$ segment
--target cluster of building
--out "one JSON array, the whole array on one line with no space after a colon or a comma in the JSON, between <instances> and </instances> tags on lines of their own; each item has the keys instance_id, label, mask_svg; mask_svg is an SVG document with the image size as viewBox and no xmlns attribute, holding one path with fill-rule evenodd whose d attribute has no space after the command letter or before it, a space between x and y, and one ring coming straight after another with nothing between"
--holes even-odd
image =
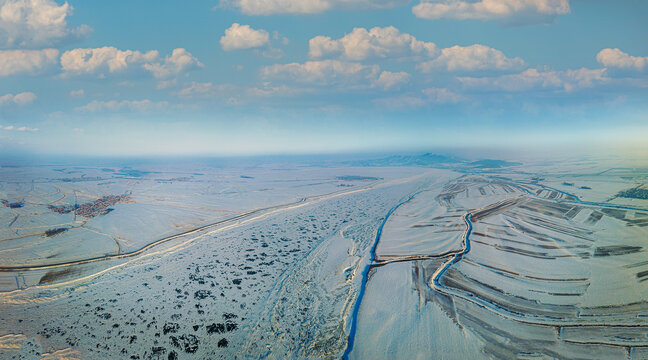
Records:
<instances>
[{"instance_id":1,"label":"cluster of building","mask_svg":"<svg viewBox=\"0 0 648 360\"><path fill-rule=\"evenodd\" d=\"M88 177L82 176L84 177L64 178L60 178L55 180L62 182L79 182L96 181L100 181L104 179L100 177Z\"/></svg>"},{"instance_id":2,"label":"cluster of building","mask_svg":"<svg viewBox=\"0 0 648 360\"><path fill-rule=\"evenodd\" d=\"M619 198L620 197L626 198L643 199L648 199L648 189L638 187L631 189L622 191L618 193Z\"/></svg>"},{"instance_id":3,"label":"cluster of building","mask_svg":"<svg viewBox=\"0 0 648 360\"><path fill-rule=\"evenodd\" d=\"M71 206L73 205L62 205L60 206L48 205L48 208L53 212L60 214L65 214L69 213L75 209L76 209L77 205Z\"/></svg>"},{"instance_id":4,"label":"cluster of building","mask_svg":"<svg viewBox=\"0 0 648 360\"><path fill-rule=\"evenodd\" d=\"M175 177L177 178L163 179L156 179L156 182L160 183L164 183L183 182L190 181L193 179L190 177Z\"/></svg>"},{"instance_id":5,"label":"cluster of building","mask_svg":"<svg viewBox=\"0 0 648 360\"><path fill-rule=\"evenodd\" d=\"M49 209L54 212L61 214L66 214L74 211L75 215L89 218L108 213L110 210L109 208L119 202L124 202L132 199L128 193L123 195L110 195L104 196L94 201L78 205L49 206Z\"/></svg>"}]
</instances>

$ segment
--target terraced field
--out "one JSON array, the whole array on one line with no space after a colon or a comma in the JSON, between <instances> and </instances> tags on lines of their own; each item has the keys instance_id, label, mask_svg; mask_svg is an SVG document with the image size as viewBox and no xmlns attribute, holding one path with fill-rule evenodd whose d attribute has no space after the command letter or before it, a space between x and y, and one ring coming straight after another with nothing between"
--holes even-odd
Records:
<instances>
[{"instance_id":1,"label":"terraced field","mask_svg":"<svg viewBox=\"0 0 648 360\"><path fill-rule=\"evenodd\" d=\"M583 201L576 196L526 179L517 181L496 176L466 175L449 181L441 190L428 189L397 210L386 224L379 245L368 292L372 296L372 289L387 289L390 279L403 278L408 270L400 264L409 263L412 276L409 284L418 294L408 306L391 303L388 297L406 297L407 287L361 307L358 317L358 337L370 337L371 341L359 342L348 358L365 358L384 353L397 357L404 356L414 347L423 355L437 352L439 358L484 357L491 358L621 358L644 359L648 353L648 264L645 260L648 241L648 210L640 207ZM410 321L407 327L417 329L427 327L420 322L439 322L439 310L465 331L446 341L464 344L463 351L452 354L437 340L422 345L421 335L398 336L405 330L400 321ZM483 345L479 350L466 346L473 338ZM434 245L419 247L421 242Z\"/></svg>"}]
</instances>

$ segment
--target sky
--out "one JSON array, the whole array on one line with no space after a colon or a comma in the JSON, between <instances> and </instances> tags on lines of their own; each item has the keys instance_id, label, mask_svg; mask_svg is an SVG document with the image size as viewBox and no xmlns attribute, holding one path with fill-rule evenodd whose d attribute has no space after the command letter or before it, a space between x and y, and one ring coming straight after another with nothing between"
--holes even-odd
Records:
<instances>
[{"instance_id":1,"label":"sky","mask_svg":"<svg viewBox=\"0 0 648 360\"><path fill-rule=\"evenodd\" d=\"M410 151L450 148L623 149L648 154L648 1L635 0L271 0L123 1L0 0L0 154L29 154L103 156L235 155Z\"/></svg>"}]
</instances>

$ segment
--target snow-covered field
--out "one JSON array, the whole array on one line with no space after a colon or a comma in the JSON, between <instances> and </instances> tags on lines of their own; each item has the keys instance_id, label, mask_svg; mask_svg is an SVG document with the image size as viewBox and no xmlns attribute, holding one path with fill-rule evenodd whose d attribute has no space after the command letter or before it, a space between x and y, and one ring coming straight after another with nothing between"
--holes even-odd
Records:
<instances>
[{"instance_id":1,"label":"snow-covered field","mask_svg":"<svg viewBox=\"0 0 648 360\"><path fill-rule=\"evenodd\" d=\"M82 168L55 166L2 168L0 175L0 236L0 358L32 359L123 359L341 358L365 359L566 358L648 358L648 200L616 198L618 191L646 183L646 171L588 161L559 164L538 163L492 169L484 168L369 167L282 165L216 167L192 165ZM92 203L108 195L128 196L93 215L52 210Z\"/></svg>"}]
</instances>

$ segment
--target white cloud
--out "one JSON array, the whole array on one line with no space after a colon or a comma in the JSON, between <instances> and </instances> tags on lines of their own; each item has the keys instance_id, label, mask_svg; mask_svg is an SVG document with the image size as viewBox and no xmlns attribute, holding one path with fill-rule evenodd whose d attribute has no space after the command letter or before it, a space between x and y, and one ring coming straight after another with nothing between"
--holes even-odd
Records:
<instances>
[{"instance_id":1,"label":"white cloud","mask_svg":"<svg viewBox=\"0 0 648 360\"><path fill-rule=\"evenodd\" d=\"M352 32L339 39L335 40L325 36L318 36L309 40L309 57L316 58L335 56L340 56L348 59L357 60L363 60L369 58L401 57L421 55L429 57L434 56L438 50L434 43L420 41L410 34L402 33L396 28L392 26L382 28L376 27L369 30L362 28L354 28Z\"/></svg>"},{"instance_id":2,"label":"white cloud","mask_svg":"<svg viewBox=\"0 0 648 360\"><path fill-rule=\"evenodd\" d=\"M456 72L495 71L519 71L525 67L525 61L519 57L509 58L499 50L480 44L468 46L454 46L439 50L434 43L417 40L414 36L401 32L393 26L383 27L375 27L369 30L362 28L354 28L352 32L338 39L333 39L327 36L317 36L309 40L309 56L316 59L325 58L336 58L342 61L352 60L357 61L372 59L389 58L403 60L413 60L418 62L417 68L423 72L428 73L435 70Z\"/></svg>"},{"instance_id":3,"label":"white cloud","mask_svg":"<svg viewBox=\"0 0 648 360\"><path fill-rule=\"evenodd\" d=\"M551 22L558 15L568 14L570 10L569 0L482 0L476 1L454 0L421 0L421 3L411 8L414 15L420 18L431 19L441 19L445 18L458 19L499 20L515 23L542 23Z\"/></svg>"},{"instance_id":4,"label":"white cloud","mask_svg":"<svg viewBox=\"0 0 648 360\"><path fill-rule=\"evenodd\" d=\"M605 69L590 69L582 68L575 70L570 69L563 71L539 71L536 69L528 69L518 74L505 75L497 77L484 77L480 78L470 77L459 77L458 79L466 88L479 90L516 92L540 89L557 90L564 90L568 92L583 88L587 88L610 81L605 74Z\"/></svg>"},{"instance_id":5,"label":"white cloud","mask_svg":"<svg viewBox=\"0 0 648 360\"><path fill-rule=\"evenodd\" d=\"M159 62L151 64L144 64L145 69L153 73L154 77L159 78L165 78L177 75L182 72L205 66L197 60L191 53L182 48L177 48L173 50L171 55L166 57L163 62Z\"/></svg>"},{"instance_id":6,"label":"white cloud","mask_svg":"<svg viewBox=\"0 0 648 360\"><path fill-rule=\"evenodd\" d=\"M526 64L520 57L512 58L506 57L501 51L479 44L468 46L454 46L441 50L441 55L434 59L429 61L420 63L417 67L424 72L430 72L436 69L451 71L474 71L495 70L499 71L508 70L519 70Z\"/></svg>"},{"instance_id":7,"label":"white cloud","mask_svg":"<svg viewBox=\"0 0 648 360\"><path fill-rule=\"evenodd\" d=\"M396 87L409 81L410 75L405 72L395 72L383 71L378 78L378 79L374 81L375 85L382 88L386 90Z\"/></svg>"},{"instance_id":8,"label":"white cloud","mask_svg":"<svg viewBox=\"0 0 648 360\"><path fill-rule=\"evenodd\" d=\"M266 79L273 79L293 81L293 82L320 85L352 84L375 80L379 74L379 67L376 65L365 65L357 63L345 62L337 60L323 60L321 61L310 61L302 63L277 64L265 67L261 69L261 76Z\"/></svg>"},{"instance_id":9,"label":"white cloud","mask_svg":"<svg viewBox=\"0 0 648 360\"><path fill-rule=\"evenodd\" d=\"M263 29L259 30L252 29L249 25L241 25L237 23L233 23L231 27L225 30L225 35L221 37L220 44L225 51L247 49L264 46L269 43L269 33Z\"/></svg>"},{"instance_id":10,"label":"white cloud","mask_svg":"<svg viewBox=\"0 0 648 360\"><path fill-rule=\"evenodd\" d=\"M7 94L0 97L0 105L11 103L21 106L28 104L34 101L38 97L34 93L30 92L23 92L18 94L12 95L14 94Z\"/></svg>"},{"instance_id":11,"label":"white cloud","mask_svg":"<svg viewBox=\"0 0 648 360\"><path fill-rule=\"evenodd\" d=\"M66 75L79 75L84 74L104 76L108 73L118 73L123 72L133 67L144 69L150 72L157 78L166 78L194 68L203 66L197 59L184 49L180 48L174 49L171 55L160 61L158 51L153 50L145 52L130 50L120 50L114 47L103 47L101 48L82 48L66 51L61 57L61 65Z\"/></svg>"},{"instance_id":12,"label":"white cloud","mask_svg":"<svg viewBox=\"0 0 648 360\"><path fill-rule=\"evenodd\" d=\"M58 50L54 49L44 49L42 50L0 50L0 76L5 76L17 74L33 74L51 65L55 64L58 60Z\"/></svg>"},{"instance_id":13,"label":"white cloud","mask_svg":"<svg viewBox=\"0 0 648 360\"><path fill-rule=\"evenodd\" d=\"M232 5L239 8L244 14L251 15L293 14L311 14L323 12L330 9L331 7L330 1L326 0L234 0L230 1L221 1L222 4Z\"/></svg>"},{"instance_id":14,"label":"white cloud","mask_svg":"<svg viewBox=\"0 0 648 360\"><path fill-rule=\"evenodd\" d=\"M159 102L155 102L148 99L143 100L101 101L95 100L83 106L77 108L74 110L81 111L96 112L104 110L114 111L121 110L129 110L143 112L154 110L158 110L166 108L169 104L165 101Z\"/></svg>"},{"instance_id":15,"label":"white cloud","mask_svg":"<svg viewBox=\"0 0 648 360\"><path fill-rule=\"evenodd\" d=\"M231 6L239 8L244 14L251 15L293 14L314 14L324 12L334 8L349 9L384 9L407 4L410 0L221 0L221 6Z\"/></svg>"},{"instance_id":16,"label":"white cloud","mask_svg":"<svg viewBox=\"0 0 648 360\"><path fill-rule=\"evenodd\" d=\"M247 25L241 25L237 23L233 23L231 27L225 30L225 35L221 37L220 42L222 49L226 51L230 51L250 49L256 49L255 54L268 58L277 59L283 57L284 53L281 49L270 46L270 34L264 29L256 30ZM288 39L281 36L276 30L272 37L274 41L285 45L289 43Z\"/></svg>"},{"instance_id":17,"label":"white cloud","mask_svg":"<svg viewBox=\"0 0 648 360\"><path fill-rule=\"evenodd\" d=\"M71 37L79 37L87 35L93 30L87 25L83 25L75 29L71 29L67 25L66 17L72 13L72 7L66 2L60 5L51 0L4 0L0 6L0 46L7 47L31 47L49 45Z\"/></svg>"},{"instance_id":18,"label":"white cloud","mask_svg":"<svg viewBox=\"0 0 648 360\"><path fill-rule=\"evenodd\" d=\"M648 65L648 57L642 57L632 56L624 52L617 48L613 49L607 48L599 52L596 57L597 61L604 66L616 68L642 70Z\"/></svg>"},{"instance_id":19,"label":"white cloud","mask_svg":"<svg viewBox=\"0 0 648 360\"><path fill-rule=\"evenodd\" d=\"M159 54L157 51L150 51L143 53L139 51L127 50L122 51L114 47L103 47L101 48L80 48L67 51L61 55L61 65L64 71L69 74L93 74L107 71L110 73L120 72L135 64L141 64L153 61L158 58Z\"/></svg>"}]
</instances>

